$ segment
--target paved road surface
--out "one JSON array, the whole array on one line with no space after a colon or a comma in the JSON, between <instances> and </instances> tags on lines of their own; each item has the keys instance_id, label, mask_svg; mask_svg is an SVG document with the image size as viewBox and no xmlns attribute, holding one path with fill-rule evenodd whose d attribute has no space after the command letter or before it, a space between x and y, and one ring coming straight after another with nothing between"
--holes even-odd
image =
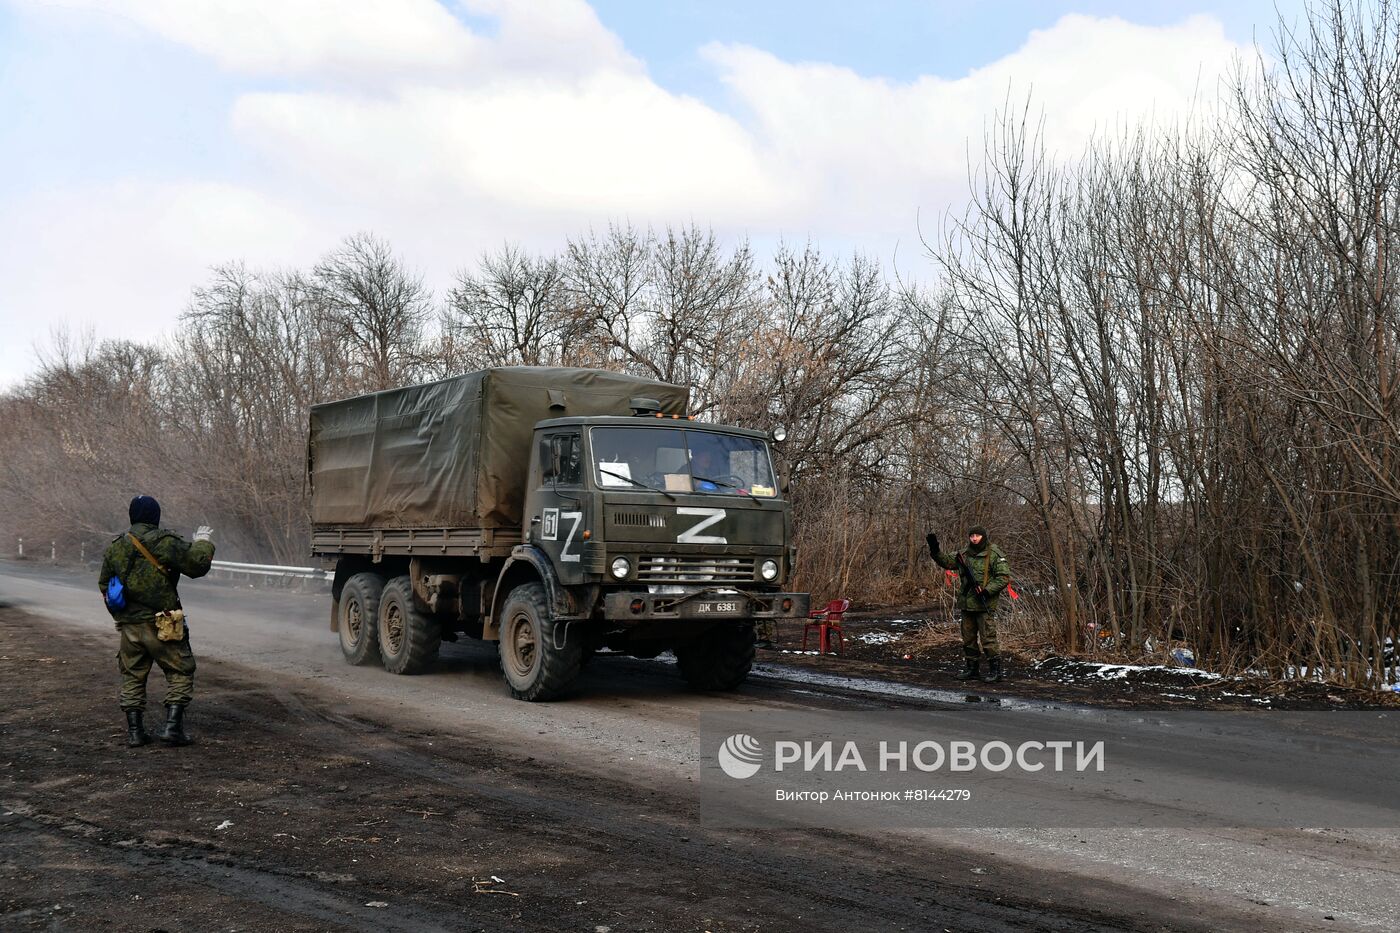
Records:
<instances>
[{"instance_id":1,"label":"paved road surface","mask_svg":"<svg viewBox=\"0 0 1400 933\"><path fill-rule=\"evenodd\" d=\"M510 699L500 679L493 647L468 642L444 646L442 665L432 674L407 678L345 665L327 621L330 600L324 596L251 589L200 580L181 587L198 656L240 664L312 691L328 705L369 703L379 716L437 723L444 731L476 734L493 748L520 760L553 761L617 784L667 788L683 794L697 774L696 721L701 712L760 717L778 710L885 708L891 699L843 690L838 686L787 681L780 669L725 697L690 694L666 663L602 658L585 672L580 696L563 703L527 704ZM1161 928L1173 929L1193 915L1217 929L1396 929L1400 908L1400 832L1391 830L1127 829L995 830L871 832L866 839L871 857L893 846L926 850L931 859L982 866L990 858L1007 873L1021 872L1027 886L1044 877L1047 889L1034 894L1070 905L1093 885L1108 881L1155 905L1180 904L1184 911L1163 919ZM32 564L0 561L0 599L81 632L110 632L111 624L100 607L94 579ZM903 708L926 709L930 716L949 715L932 696L893 700ZM858 844L846 857L862 859ZM199 689L217 688L205 678ZM1125 915L1142 905L1125 904Z\"/></svg>"}]
</instances>

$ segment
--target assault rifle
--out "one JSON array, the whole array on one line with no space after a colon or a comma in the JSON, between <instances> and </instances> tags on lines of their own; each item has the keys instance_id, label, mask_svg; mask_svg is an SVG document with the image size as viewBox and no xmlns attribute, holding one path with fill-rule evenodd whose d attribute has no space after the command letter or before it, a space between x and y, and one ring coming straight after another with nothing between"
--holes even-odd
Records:
<instances>
[{"instance_id":1,"label":"assault rifle","mask_svg":"<svg viewBox=\"0 0 1400 933\"><path fill-rule=\"evenodd\" d=\"M965 578L970 589L985 606L988 599L988 595L977 582L965 560L963 554L960 550L955 556L960 572ZM987 554L987 559L991 560L991 555Z\"/></svg>"}]
</instances>

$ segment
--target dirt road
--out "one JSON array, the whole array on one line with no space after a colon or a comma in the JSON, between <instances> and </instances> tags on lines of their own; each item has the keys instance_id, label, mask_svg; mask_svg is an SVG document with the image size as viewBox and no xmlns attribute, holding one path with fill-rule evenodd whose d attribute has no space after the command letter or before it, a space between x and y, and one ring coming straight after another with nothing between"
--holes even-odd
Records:
<instances>
[{"instance_id":1,"label":"dirt road","mask_svg":"<svg viewBox=\"0 0 1400 933\"><path fill-rule=\"evenodd\" d=\"M580 698L538 706L509 700L491 654L479 646L447 646L439 671L413 679L344 665L325 623L326 599L195 583L184 587L201 672L191 722L200 744L188 749L124 748L115 702L114 637L89 579L18 565L0 566L0 660L0 928L320 930L335 929L787 930L794 929L1076 930L1389 929L1393 923L1400 835L1390 832L1047 830L873 833L727 831L699 825L694 797L696 716L716 706L734 713L895 703L937 710L934 698L893 698L783 680L779 671L728 697L692 695L664 664L601 659L588 672Z\"/></svg>"}]
</instances>

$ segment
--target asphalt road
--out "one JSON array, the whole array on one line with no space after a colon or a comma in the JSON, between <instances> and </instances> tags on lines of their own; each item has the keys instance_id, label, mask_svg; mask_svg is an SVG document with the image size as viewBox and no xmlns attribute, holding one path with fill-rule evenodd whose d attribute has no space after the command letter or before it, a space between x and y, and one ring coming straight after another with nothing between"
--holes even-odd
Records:
<instances>
[{"instance_id":1,"label":"asphalt road","mask_svg":"<svg viewBox=\"0 0 1400 933\"><path fill-rule=\"evenodd\" d=\"M436 723L445 733L468 734L503 755L538 762L557 762L572 773L595 776L612 787L662 788L680 796L692 792L699 765L697 725L701 716L723 715L739 722L787 711L911 708L935 716L956 716L936 693L897 697L844 689L838 683L806 681L777 669L728 696L689 693L668 664L627 659L599 659L585 672L579 695L565 703L529 704L511 700L499 677L494 648L473 643L444 645L443 663L431 674L407 678L345 665L328 624L329 600L326 596L267 591L205 581L185 582L182 590L197 655L247 667L311 693L326 705L369 705L381 719ZM1106 828L872 831L843 842L841 857L854 865L895 850L925 852L931 861L1014 875L1037 898L1070 908L1091 889L1108 881L1123 900L1124 917L1140 917L1146 906L1162 912L1161 929L1187 928L1192 916L1211 929L1396 929L1400 897L1400 832L1387 829ZM75 632L111 632L92 578L34 564L0 562L0 598ZM1008 703L1007 715L1078 717L1083 711ZM1268 744L1273 726L1265 713L1253 739ZM1005 929L1043 928L1038 923L1007 923ZM1047 922L1045 929L1091 928ZM1278 743L1291 741L1287 730L1278 727ZM216 689L203 673L199 689Z\"/></svg>"}]
</instances>

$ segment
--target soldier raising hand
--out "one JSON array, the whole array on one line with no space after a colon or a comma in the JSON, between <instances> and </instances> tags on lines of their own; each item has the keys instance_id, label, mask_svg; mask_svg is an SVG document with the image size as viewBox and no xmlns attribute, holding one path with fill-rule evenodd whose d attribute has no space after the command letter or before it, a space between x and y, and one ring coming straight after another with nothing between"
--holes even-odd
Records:
<instances>
[{"instance_id":1,"label":"soldier raising hand","mask_svg":"<svg viewBox=\"0 0 1400 933\"><path fill-rule=\"evenodd\" d=\"M1011 572L1005 556L999 547L991 543L986 528L978 525L968 530L967 546L950 555L943 552L936 534L928 533L927 538L931 556L941 567L957 572L960 580L959 607L961 611L961 630L965 667L956 679L967 680L978 677L982 659L987 660L987 671L979 674L982 680L989 683L999 681L1002 675L994 614L1002 592L1011 581Z\"/></svg>"},{"instance_id":2,"label":"soldier raising hand","mask_svg":"<svg viewBox=\"0 0 1400 933\"><path fill-rule=\"evenodd\" d=\"M165 702L167 721L157 737L172 745L190 744L183 727L184 710L192 698L196 665L177 589L179 576L200 577L209 571L214 551L211 528L201 525L190 543L171 531L160 528L160 506L152 496L136 496L129 505L130 529L112 541L105 553L98 584L108 610L115 621L121 638L117 661L122 680L121 707L126 712L129 747L149 743L143 720L146 703L146 680L153 663L159 665L168 681Z\"/></svg>"}]
</instances>

